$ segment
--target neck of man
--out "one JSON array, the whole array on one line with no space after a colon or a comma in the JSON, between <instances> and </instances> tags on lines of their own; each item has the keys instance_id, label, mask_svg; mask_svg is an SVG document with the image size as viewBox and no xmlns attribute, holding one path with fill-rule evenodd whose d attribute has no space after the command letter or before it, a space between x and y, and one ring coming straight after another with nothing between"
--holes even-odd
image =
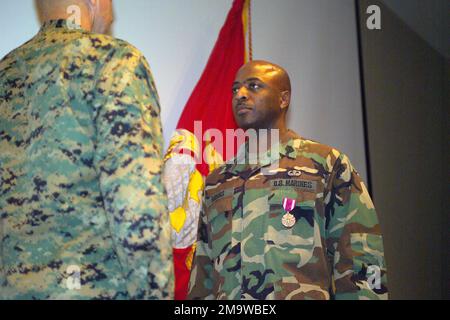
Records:
<instances>
[{"instance_id":1,"label":"neck of man","mask_svg":"<svg viewBox=\"0 0 450 320\"><path fill-rule=\"evenodd\" d=\"M80 27L84 30L91 32L93 25L90 13L88 9L83 7L79 6L80 12L80 18L77 22L74 18L74 14L79 14L69 11L69 13L62 9L62 8L54 10L45 14L42 18L42 22L47 22L53 20L67 20L73 22L80 23Z\"/></svg>"},{"instance_id":2,"label":"neck of man","mask_svg":"<svg viewBox=\"0 0 450 320\"><path fill-rule=\"evenodd\" d=\"M292 136L291 131L287 128L285 118L283 117L278 119L273 123L263 130L262 131L258 130L256 131L258 143L258 153L267 152L274 145L278 143L283 144L289 141Z\"/></svg>"}]
</instances>

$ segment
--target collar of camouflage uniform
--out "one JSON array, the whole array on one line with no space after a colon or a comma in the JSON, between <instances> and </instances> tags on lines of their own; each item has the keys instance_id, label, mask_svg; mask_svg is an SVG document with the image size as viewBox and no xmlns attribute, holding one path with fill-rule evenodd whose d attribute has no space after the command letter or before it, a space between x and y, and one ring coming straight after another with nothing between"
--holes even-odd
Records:
<instances>
[{"instance_id":1,"label":"collar of camouflage uniform","mask_svg":"<svg viewBox=\"0 0 450 320\"><path fill-rule=\"evenodd\" d=\"M282 144L278 143L273 146L270 150L259 154L253 153L249 153L249 145L248 141L240 147L235 157L227 161L226 165L222 167L220 174L224 174L226 172L233 174L237 174L242 171L247 167L255 170L255 169L269 166L271 164L279 160L283 157L287 157L293 159L297 158L299 147L300 149L304 141L299 135L291 130L291 132L295 135L286 142ZM278 152L273 152L273 150L278 150Z\"/></svg>"},{"instance_id":2,"label":"collar of camouflage uniform","mask_svg":"<svg viewBox=\"0 0 450 320\"><path fill-rule=\"evenodd\" d=\"M44 22L40 29L40 32L47 32L58 29L67 30L73 30L75 29L80 30L82 29L80 25L75 23L75 22L64 19L59 19L55 20L51 20Z\"/></svg>"}]
</instances>

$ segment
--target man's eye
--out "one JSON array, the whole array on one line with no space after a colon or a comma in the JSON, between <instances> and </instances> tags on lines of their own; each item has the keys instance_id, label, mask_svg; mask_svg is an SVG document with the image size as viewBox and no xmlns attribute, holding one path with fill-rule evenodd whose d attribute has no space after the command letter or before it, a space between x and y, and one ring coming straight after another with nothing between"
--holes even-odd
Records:
<instances>
[{"instance_id":1,"label":"man's eye","mask_svg":"<svg viewBox=\"0 0 450 320\"><path fill-rule=\"evenodd\" d=\"M255 83L250 83L249 86L249 88L253 90L257 90L261 88L261 86L259 84Z\"/></svg>"}]
</instances>

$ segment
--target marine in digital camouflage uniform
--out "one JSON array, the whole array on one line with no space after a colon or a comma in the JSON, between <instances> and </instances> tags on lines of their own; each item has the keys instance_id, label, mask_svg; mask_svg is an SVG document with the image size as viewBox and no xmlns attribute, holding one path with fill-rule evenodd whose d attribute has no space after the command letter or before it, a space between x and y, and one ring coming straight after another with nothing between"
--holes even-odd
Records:
<instances>
[{"instance_id":1,"label":"marine in digital camouflage uniform","mask_svg":"<svg viewBox=\"0 0 450 320\"><path fill-rule=\"evenodd\" d=\"M172 298L173 292L171 246L166 194L161 182L162 154L162 134L158 96L147 61L139 51L126 42L77 28L69 28L66 20L47 21L34 38L5 57L0 64L0 299L159 299Z\"/></svg>"},{"instance_id":2,"label":"marine in digital camouflage uniform","mask_svg":"<svg viewBox=\"0 0 450 320\"><path fill-rule=\"evenodd\" d=\"M290 82L286 72L281 67L262 61L255 61L246 65L239 71L234 88L233 108L237 122L243 129L260 128L280 129L280 140L271 151L260 153L257 163L249 161L253 156L248 143L244 144L235 159L212 172L206 180L203 208L200 216L198 241L191 278L189 299L278 299L387 299L386 273L381 232L374 206L363 182L347 156L334 148L304 138L285 128L285 115L290 102ZM295 218L294 227L286 227L281 220L287 212L283 206L284 198L295 200L296 204L291 213Z\"/></svg>"}]
</instances>

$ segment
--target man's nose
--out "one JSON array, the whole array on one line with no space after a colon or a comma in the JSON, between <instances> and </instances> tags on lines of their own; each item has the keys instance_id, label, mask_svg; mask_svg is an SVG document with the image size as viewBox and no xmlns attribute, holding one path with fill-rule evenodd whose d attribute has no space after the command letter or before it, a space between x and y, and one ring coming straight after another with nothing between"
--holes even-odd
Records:
<instances>
[{"instance_id":1,"label":"man's nose","mask_svg":"<svg viewBox=\"0 0 450 320\"><path fill-rule=\"evenodd\" d=\"M245 86L242 86L238 91L236 94L235 98L240 101L244 101L248 99L248 92Z\"/></svg>"}]
</instances>

